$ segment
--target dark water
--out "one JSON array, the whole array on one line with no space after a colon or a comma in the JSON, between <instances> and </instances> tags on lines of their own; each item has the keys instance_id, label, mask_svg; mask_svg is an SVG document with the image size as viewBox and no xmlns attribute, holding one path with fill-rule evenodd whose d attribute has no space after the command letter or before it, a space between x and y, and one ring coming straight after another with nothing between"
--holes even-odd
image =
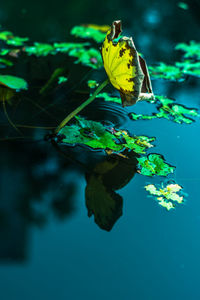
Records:
<instances>
[{"instance_id":1,"label":"dark water","mask_svg":"<svg viewBox=\"0 0 200 300\"><path fill-rule=\"evenodd\" d=\"M121 196L116 217L105 230L95 223L93 217L89 218L85 200L85 190L95 165L105 160L101 153L93 153L81 147L65 149L65 156L58 152L49 141L44 141L43 136L50 131L38 129L22 129L23 135L31 137L24 141L14 140L0 143L0 161L1 165L0 182L0 300L37 299L115 299L160 300L199 299L200 241L199 167L200 163L199 120L189 125L181 125L162 119L134 122L128 119L127 114L132 108L123 110L120 106L97 101L85 110L84 115L95 120L109 120L133 134L152 136L156 137L155 147L149 152L162 154L169 163L176 166L175 179L182 186L187 194L187 201L171 212L167 212L152 199L147 197L144 187L147 183L160 183L162 178L150 178L134 173L134 158L131 172L119 163L113 175L115 183L119 180L118 189L113 187L112 178L108 178L108 187ZM190 9L186 12L177 7L176 1L163 1L162 5L157 1L146 1L142 4L138 1L128 2L126 6L118 1L108 1L102 4L89 1L66 2L58 1L53 4L29 2L18 1L3 3L0 12L0 22L2 26L22 36L26 35L35 40L51 42L59 39L63 40L72 26L81 23L111 23L113 19L123 18L128 33L135 33L135 40L146 56L148 62L163 60L169 63L177 55L173 50L174 45L179 42L198 39L199 26L198 17L199 2L190 0ZM52 91L48 98L40 99L40 106L47 107L51 117L33 105L26 99L16 99L15 113L8 107L9 112L16 122L22 121L26 124L46 126L55 126L66 114L65 109L76 107L79 99L88 98L88 92L80 81L90 71L74 64L67 90L62 88ZM199 82L191 78L179 84L153 80L154 94L163 94L176 99L178 103L200 109ZM32 81L34 86L30 90L31 99L37 99L37 89L49 77L55 65L69 62L60 58L52 58L51 63L47 60L31 58L28 63L24 57L23 64L16 65L14 72ZM1 137L16 137L16 133L6 125L7 120L1 109ZM133 107L136 113L148 113L152 109L149 104L142 102Z\"/></svg>"}]
</instances>

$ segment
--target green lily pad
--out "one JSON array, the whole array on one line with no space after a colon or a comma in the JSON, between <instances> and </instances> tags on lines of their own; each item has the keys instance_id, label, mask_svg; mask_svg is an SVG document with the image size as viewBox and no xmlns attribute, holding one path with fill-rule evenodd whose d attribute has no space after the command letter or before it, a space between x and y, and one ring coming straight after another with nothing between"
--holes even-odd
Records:
<instances>
[{"instance_id":1,"label":"green lily pad","mask_svg":"<svg viewBox=\"0 0 200 300\"><path fill-rule=\"evenodd\" d=\"M95 80L89 80L87 81L88 87L90 87L92 89L97 87L99 85L97 81ZM98 96L98 95L97 94L97 96Z\"/></svg>"},{"instance_id":2,"label":"green lily pad","mask_svg":"<svg viewBox=\"0 0 200 300\"><path fill-rule=\"evenodd\" d=\"M174 100L161 96L156 95L155 98L157 105L158 113L154 113L151 115L146 115L131 113L129 115L131 119L136 120L141 120L139 119L146 120L150 120L158 118L163 118L174 121L175 122L180 124L183 123L190 124L195 121L190 117L196 117L200 118L200 114L198 113L197 109L193 108L187 108L182 105L178 104L175 103Z\"/></svg>"},{"instance_id":3,"label":"green lily pad","mask_svg":"<svg viewBox=\"0 0 200 300\"><path fill-rule=\"evenodd\" d=\"M175 49L177 50L181 50L181 51L185 52L183 56L183 57L187 59L190 58L194 58L200 60L200 43L194 41L190 41L189 44L184 43L180 43L176 45Z\"/></svg>"},{"instance_id":4,"label":"green lily pad","mask_svg":"<svg viewBox=\"0 0 200 300\"><path fill-rule=\"evenodd\" d=\"M181 69L182 69L183 73L187 75L195 76L196 77L200 77L200 61L198 62L194 62L190 60L185 60L182 62L177 62L176 65L178 67Z\"/></svg>"},{"instance_id":5,"label":"green lily pad","mask_svg":"<svg viewBox=\"0 0 200 300\"><path fill-rule=\"evenodd\" d=\"M67 81L68 79L68 78L64 76L60 76L59 78L58 76L58 84L61 84Z\"/></svg>"},{"instance_id":6,"label":"green lily pad","mask_svg":"<svg viewBox=\"0 0 200 300\"><path fill-rule=\"evenodd\" d=\"M139 172L141 175L150 176L156 175L159 176L166 176L169 174L174 172L175 167L171 166L165 162L164 158L161 155L157 154L150 154L147 156L145 156L137 158L138 162L138 165L140 169Z\"/></svg>"},{"instance_id":7,"label":"green lily pad","mask_svg":"<svg viewBox=\"0 0 200 300\"><path fill-rule=\"evenodd\" d=\"M71 56L75 57L78 59L74 62L77 63L81 63L94 69L98 69L102 67L103 65L102 59L101 55L99 51L93 48L87 49L83 49L79 48L81 49L73 49L69 51L68 55Z\"/></svg>"},{"instance_id":8,"label":"green lily pad","mask_svg":"<svg viewBox=\"0 0 200 300\"><path fill-rule=\"evenodd\" d=\"M183 194L181 193L182 187L179 185L175 183L168 183L164 185L162 182L160 185L157 185L149 184L145 186L146 191L150 193L150 195L154 196L154 198L158 203L160 205L164 207L168 210L174 209L176 204L182 204L184 200Z\"/></svg>"},{"instance_id":9,"label":"green lily pad","mask_svg":"<svg viewBox=\"0 0 200 300\"><path fill-rule=\"evenodd\" d=\"M13 63L10 61L6 59L0 58L0 68L3 67L3 68L6 67L13 66Z\"/></svg>"},{"instance_id":10,"label":"green lily pad","mask_svg":"<svg viewBox=\"0 0 200 300\"><path fill-rule=\"evenodd\" d=\"M21 90L25 90L28 89L28 85L26 81L23 79L15 76L7 75L0 75L0 84L7 87L11 89L13 89L17 91Z\"/></svg>"},{"instance_id":11,"label":"green lily pad","mask_svg":"<svg viewBox=\"0 0 200 300\"><path fill-rule=\"evenodd\" d=\"M149 66L149 71L151 78L158 79L163 79L171 81L182 81L186 78L184 78L184 73L176 66L172 65L168 65L162 62L160 62L160 64L156 66Z\"/></svg>"},{"instance_id":12,"label":"green lily pad","mask_svg":"<svg viewBox=\"0 0 200 300\"><path fill-rule=\"evenodd\" d=\"M145 153L145 150L154 146L150 143L156 139L154 138L149 138L145 136L135 136L133 137L129 136L127 132L122 130L117 130L113 128L108 128L103 125L99 122L92 121L90 120L86 120L80 117L76 117L76 124L70 125L71 126L66 126L60 130L59 135L64 136L61 143L72 144L74 145L79 144L86 145L94 149L99 149L110 150L114 152L119 152L125 149L132 150L137 153Z\"/></svg>"},{"instance_id":13,"label":"green lily pad","mask_svg":"<svg viewBox=\"0 0 200 300\"><path fill-rule=\"evenodd\" d=\"M75 49L82 49L86 46L88 46L91 44L87 43L54 43L53 46L56 50L57 52L64 53L68 53L70 50Z\"/></svg>"},{"instance_id":14,"label":"green lily pad","mask_svg":"<svg viewBox=\"0 0 200 300\"><path fill-rule=\"evenodd\" d=\"M119 97L114 97L109 95L108 93L104 92L105 93L100 93L95 97L98 98L103 98L105 102L106 101L112 102L116 103L121 104L121 98Z\"/></svg>"},{"instance_id":15,"label":"green lily pad","mask_svg":"<svg viewBox=\"0 0 200 300\"><path fill-rule=\"evenodd\" d=\"M56 54L56 51L54 47L50 44L43 43L39 43L35 42L33 46L28 46L24 47L24 51L29 55L36 55L37 57L42 56L46 56L50 54Z\"/></svg>"},{"instance_id":16,"label":"green lily pad","mask_svg":"<svg viewBox=\"0 0 200 300\"><path fill-rule=\"evenodd\" d=\"M16 36L14 36L12 32L6 31L2 31L4 32L0 32L0 40L1 40L5 41L8 45L15 46L22 46L30 39L26 37L27 38L23 38Z\"/></svg>"},{"instance_id":17,"label":"green lily pad","mask_svg":"<svg viewBox=\"0 0 200 300\"><path fill-rule=\"evenodd\" d=\"M98 43L102 43L104 41L106 34L105 32L101 32L100 30L93 28L90 27L86 25L84 26L76 26L72 28L71 33L73 35L77 37L89 39L93 39L94 40Z\"/></svg>"}]
</instances>

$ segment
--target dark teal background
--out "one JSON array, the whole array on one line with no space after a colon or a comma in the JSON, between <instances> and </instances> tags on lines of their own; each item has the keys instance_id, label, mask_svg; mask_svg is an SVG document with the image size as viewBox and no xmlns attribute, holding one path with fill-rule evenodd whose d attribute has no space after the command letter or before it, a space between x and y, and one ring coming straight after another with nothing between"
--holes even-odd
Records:
<instances>
[{"instance_id":1,"label":"dark teal background","mask_svg":"<svg viewBox=\"0 0 200 300\"><path fill-rule=\"evenodd\" d=\"M0 186L0 300L56 300L102 299L107 300L195 300L200 298L200 280L199 276L200 264L200 203L199 192L200 180L199 169L200 163L199 120L191 125L180 125L163 119L134 122L127 119L120 128L128 128L131 134L152 136L156 137L156 147L149 152L162 153L169 163L176 166L175 179L188 195L184 204L179 206L173 211L167 212L152 199L147 197L144 187L147 183L160 183L162 178L150 178L136 174L130 183L120 190L119 194L123 197L123 215L116 223L110 232L100 229L92 218L88 218L84 195L86 186L85 173L81 168L62 159L49 143L43 142L37 144L9 143L0 145L0 161L1 165ZM0 13L0 23L4 29L13 31L18 36L29 36L32 41L47 42L70 40L69 32L71 27L84 23L111 24L114 19L122 19L125 32L133 37L139 51L143 52L148 63L160 61L171 63L180 55L174 49L176 43L199 39L199 1L189 1L189 11L179 8L176 1L117 1L57 1L52 3L47 1L16 1L1 2ZM153 81L154 94L163 94L176 99L178 103L200 109L199 81L192 78L179 84L162 81ZM136 113L151 111L150 104L140 102L134 108ZM59 192L65 196L66 203L59 209L53 200ZM112 105L114 115L118 106ZM90 153L87 153L87 160L90 160ZM125 110L130 112L132 107Z\"/></svg>"}]
</instances>

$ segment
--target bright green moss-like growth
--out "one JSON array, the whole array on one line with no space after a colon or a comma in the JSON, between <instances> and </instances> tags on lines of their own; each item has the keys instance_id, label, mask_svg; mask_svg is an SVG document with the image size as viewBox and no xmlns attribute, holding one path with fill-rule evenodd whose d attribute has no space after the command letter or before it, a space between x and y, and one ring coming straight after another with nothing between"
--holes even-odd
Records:
<instances>
[{"instance_id":1,"label":"bright green moss-like growth","mask_svg":"<svg viewBox=\"0 0 200 300\"><path fill-rule=\"evenodd\" d=\"M165 163L164 159L161 155L157 154L149 154L148 156L144 156L136 159L139 161L138 165L140 169L139 172L142 175L151 176L155 175L160 176L166 176L174 171L175 167L168 165L170 164Z\"/></svg>"}]
</instances>

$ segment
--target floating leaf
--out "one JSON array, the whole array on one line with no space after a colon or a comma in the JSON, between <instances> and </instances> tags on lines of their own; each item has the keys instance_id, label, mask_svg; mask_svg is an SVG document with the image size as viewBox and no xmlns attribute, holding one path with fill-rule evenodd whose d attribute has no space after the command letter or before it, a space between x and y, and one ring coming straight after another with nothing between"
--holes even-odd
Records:
<instances>
[{"instance_id":1,"label":"floating leaf","mask_svg":"<svg viewBox=\"0 0 200 300\"><path fill-rule=\"evenodd\" d=\"M148 93L152 94L151 82L148 73L147 67L144 59L139 56L134 44L132 38L124 37L120 37L121 31L121 21L114 21L111 27L108 31L105 39L102 46L102 54L104 66L106 72L112 85L120 92L121 97L123 106L132 105L136 103L140 98L141 93Z\"/></svg>"},{"instance_id":2,"label":"floating leaf","mask_svg":"<svg viewBox=\"0 0 200 300\"><path fill-rule=\"evenodd\" d=\"M68 79L68 78L64 76L60 76L59 78L58 76L58 84L61 84L67 81Z\"/></svg>"},{"instance_id":3,"label":"floating leaf","mask_svg":"<svg viewBox=\"0 0 200 300\"><path fill-rule=\"evenodd\" d=\"M98 98L102 98L106 101L113 102L120 104L121 104L121 98L117 97L109 96L109 94L107 93L100 93L95 97Z\"/></svg>"},{"instance_id":4,"label":"floating leaf","mask_svg":"<svg viewBox=\"0 0 200 300\"><path fill-rule=\"evenodd\" d=\"M23 46L25 42L26 42L30 39L28 38L23 38L16 36L14 36L12 32L4 31L2 32L0 32L0 40L1 40L5 41L8 45L15 46Z\"/></svg>"},{"instance_id":5,"label":"floating leaf","mask_svg":"<svg viewBox=\"0 0 200 300\"><path fill-rule=\"evenodd\" d=\"M91 25L87 24L89 25L76 26L72 28L71 33L71 34L76 36L77 37L90 39L94 39L97 43L102 43L105 38L106 35L105 32L101 32L103 31L98 29L102 27ZM104 29L106 28L105 26ZM107 28L109 28L108 26Z\"/></svg>"},{"instance_id":6,"label":"floating leaf","mask_svg":"<svg viewBox=\"0 0 200 300\"><path fill-rule=\"evenodd\" d=\"M29 55L35 55L39 57L40 56L46 56L50 54L56 54L56 50L55 49L51 44L39 43L35 42L33 46L28 46L24 47L24 51Z\"/></svg>"},{"instance_id":7,"label":"floating leaf","mask_svg":"<svg viewBox=\"0 0 200 300\"><path fill-rule=\"evenodd\" d=\"M10 49L1 49L0 52L0 56L4 56L8 54L10 51Z\"/></svg>"},{"instance_id":8,"label":"floating leaf","mask_svg":"<svg viewBox=\"0 0 200 300\"><path fill-rule=\"evenodd\" d=\"M17 91L21 90L25 90L28 89L28 85L26 81L23 79L15 76L7 75L0 75L0 85L6 86L7 87L11 89L13 89Z\"/></svg>"},{"instance_id":9,"label":"floating leaf","mask_svg":"<svg viewBox=\"0 0 200 300\"><path fill-rule=\"evenodd\" d=\"M128 115L134 120L141 120L139 119L146 120L150 120L158 118L165 118L173 121L180 124L183 123L189 124L193 122L194 120L189 117L200 117L200 115L197 110L198 109L191 108L187 108L182 105L174 103L174 100L161 96L155 95L155 99L157 102L157 108L159 112L158 113L154 113L151 115L146 115L131 113Z\"/></svg>"},{"instance_id":10,"label":"floating leaf","mask_svg":"<svg viewBox=\"0 0 200 300\"><path fill-rule=\"evenodd\" d=\"M149 66L149 72L152 78L159 79L164 79L172 81L183 81L184 79L184 75L182 71L176 66L172 65L168 65L162 62L160 62L159 65L155 66Z\"/></svg>"},{"instance_id":11,"label":"floating leaf","mask_svg":"<svg viewBox=\"0 0 200 300\"><path fill-rule=\"evenodd\" d=\"M186 53L182 56L187 59L188 58L195 58L199 60L200 60L200 43L194 41L190 41L190 43L188 44L184 43L180 43L176 45L175 49L177 50L181 50L182 51Z\"/></svg>"},{"instance_id":12,"label":"floating leaf","mask_svg":"<svg viewBox=\"0 0 200 300\"><path fill-rule=\"evenodd\" d=\"M88 87L90 87L92 89L97 87L99 85L96 80L89 80L87 81Z\"/></svg>"},{"instance_id":13,"label":"floating leaf","mask_svg":"<svg viewBox=\"0 0 200 300\"><path fill-rule=\"evenodd\" d=\"M54 43L53 46L57 52L64 53L68 53L70 50L75 49L82 49L86 46L89 46L89 43Z\"/></svg>"},{"instance_id":14,"label":"floating leaf","mask_svg":"<svg viewBox=\"0 0 200 300\"><path fill-rule=\"evenodd\" d=\"M2 68L6 67L13 66L13 63L10 61L6 59L0 58L0 68L4 67Z\"/></svg>"},{"instance_id":15,"label":"floating leaf","mask_svg":"<svg viewBox=\"0 0 200 300\"><path fill-rule=\"evenodd\" d=\"M78 117L76 117L76 124L68 126L68 125L63 128L59 131L59 135L64 137L62 139L62 143L71 144L75 145L78 144L86 145L94 149L99 149L110 150L115 152L119 152L125 149L132 150L137 153L145 153L145 149L147 149L154 146L150 143L156 139L154 138L150 138L143 136L135 136L133 137L129 136L127 132L122 130L117 130L113 128L108 128L104 126L99 122L92 121L88 120Z\"/></svg>"},{"instance_id":16,"label":"floating leaf","mask_svg":"<svg viewBox=\"0 0 200 300\"><path fill-rule=\"evenodd\" d=\"M159 205L163 206L164 207L168 210L175 208L175 204L182 204L184 200L184 199L183 195L179 195L178 193L182 190L182 187L179 185L175 183L171 183L164 186L163 183L160 185L156 185L150 184L145 186L146 191L147 191L152 195L157 197L154 197L157 202L158 200Z\"/></svg>"},{"instance_id":17,"label":"floating leaf","mask_svg":"<svg viewBox=\"0 0 200 300\"><path fill-rule=\"evenodd\" d=\"M91 49L73 49L68 52L69 56L72 56L78 58L75 62L76 63L82 63L82 64L90 67L96 69L101 68L103 64L102 61L101 55L99 51L93 48L89 48Z\"/></svg>"},{"instance_id":18,"label":"floating leaf","mask_svg":"<svg viewBox=\"0 0 200 300\"><path fill-rule=\"evenodd\" d=\"M178 62L177 61L176 66L180 68L184 74L193 76L200 77L200 61L198 62L194 62L190 60L185 60L182 62Z\"/></svg>"},{"instance_id":19,"label":"floating leaf","mask_svg":"<svg viewBox=\"0 0 200 300\"><path fill-rule=\"evenodd\" d=\"M165 163L164 159L161 155L157 154L150 154L147 156L145 156L137 158L137 159L139 163L138 165L140 169L139 173L146 176L151 176L155 175L160 176L166 176L174 171L175 167L168 165L170 164Z\"/></svg>"}]
</instances>

